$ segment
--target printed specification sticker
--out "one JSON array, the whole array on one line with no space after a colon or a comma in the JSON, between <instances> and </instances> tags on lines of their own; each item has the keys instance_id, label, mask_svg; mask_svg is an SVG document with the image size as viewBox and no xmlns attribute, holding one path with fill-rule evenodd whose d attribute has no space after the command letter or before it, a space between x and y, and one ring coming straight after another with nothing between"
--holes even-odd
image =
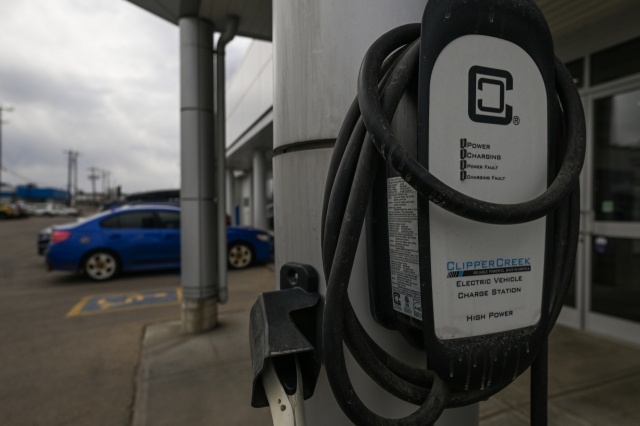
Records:
<instances>
[{"instance_id":1,"label":"printed specification sticker","mask_svg":"<svg viewBox=\"0 0 640 426\"><path fill-rule=\"evenodd\" d=\"M406 182L400 177L387 179L389 241L393 303L394 309L405 314L422 321L422 308L420 286L417 202L417 192Z\"/></svg>"}]
</instances>

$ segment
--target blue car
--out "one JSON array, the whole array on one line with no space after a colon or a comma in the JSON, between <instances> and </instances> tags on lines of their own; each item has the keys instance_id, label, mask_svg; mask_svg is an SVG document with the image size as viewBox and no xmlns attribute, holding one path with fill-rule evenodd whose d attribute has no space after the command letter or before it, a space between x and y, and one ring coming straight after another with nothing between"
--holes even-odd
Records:
<instances>
[{"instance_id":1,"label":"blue car","mask_svg":"<svg viewBox=\"0 0 640 426\"><path fill-rule=\"evenodd\" d=\"M49 232L49 241L45 250L46 262L50 269L80 272L84 271L90 278L100 281L110 279L120 272L180 268L180 207L139 205L118 208L101 213L77 223L53 227ZM227 227L228 258L230 268L241 269L255 262L263 262L271 259L273 247L273 237L266 232L248 227Z\"/></svg>"}]
</instances>

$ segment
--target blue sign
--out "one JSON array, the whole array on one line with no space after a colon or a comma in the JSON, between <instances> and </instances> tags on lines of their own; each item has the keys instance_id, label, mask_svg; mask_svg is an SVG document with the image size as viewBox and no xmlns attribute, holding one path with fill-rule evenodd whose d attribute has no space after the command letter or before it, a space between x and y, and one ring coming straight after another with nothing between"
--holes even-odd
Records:
<instances>
[{"instance_id":1,"label":"blue sign","mask_svg":"<svg viewBox=\"0 0 640 426\"><path fill-rule=\"evenodd\" d=\"M117 311L151 307L157 307L177 304L181 302L182 298L182 292L180 288L148 291L113 295L105 295L89 296L84 298L79 302L68 312L66 316L70 317L82 315Z\"/></svg>"},{"instance_id":2,"label":"blue sign","mask_svg":"<svg viewBox=\"0 0 640 426\"><path fill-rule=\"evenodd\" d=\"M17 186L16 189L15 195L19 198L30 200L43 200L50 199L65 200L69 197L67 191L62 190L53 188L40 188L25 186Z\"/></svg>"}]
</instances>

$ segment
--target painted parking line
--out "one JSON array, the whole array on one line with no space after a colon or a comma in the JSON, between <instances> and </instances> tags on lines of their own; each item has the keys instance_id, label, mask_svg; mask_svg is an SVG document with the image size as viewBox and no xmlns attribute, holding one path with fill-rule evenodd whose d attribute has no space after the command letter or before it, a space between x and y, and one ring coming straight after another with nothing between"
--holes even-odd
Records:
<instances>
[{"instance_id":1,"label":"painted parking line","mask_svg":"<svg viewBox=\"0 0 640 426\"><path fill-rule=\"evenodd\" d=\"M181 288L174 288L170 289L146 291L142 292L135 292L122 294L89 296L82 299L66 314L66 317L70 317L127 310L174 305L179 304L182 300L182 293Z\"/></svg>"}]
</instances>

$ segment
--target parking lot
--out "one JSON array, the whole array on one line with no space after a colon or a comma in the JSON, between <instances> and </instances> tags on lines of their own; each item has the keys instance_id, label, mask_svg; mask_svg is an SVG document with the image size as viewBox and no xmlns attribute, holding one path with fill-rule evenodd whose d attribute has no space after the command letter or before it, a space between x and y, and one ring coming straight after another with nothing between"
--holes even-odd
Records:
<instances>
[{"instance_id":1,"label":"parking lot","mask_svg":"<svg viewBox=\"0 0 640 426\"><path fill-rule=\"evenodd\" d=\"M0 425L130 425L135 389L135 377L140 354L140 342L145 325L179 318L180 278L176 271L125 275L109 282L97 283L77 274L46 270L43 257L36 253L36 237L39 230L53 224L69 222L68 218L34 218L0 221L0 342ZM219 309L222 313L249 309L259 293L273 288L273 273L268 267L258 266L244 271L230 273L230 302Z\"/></svg>"}]
</instances>

